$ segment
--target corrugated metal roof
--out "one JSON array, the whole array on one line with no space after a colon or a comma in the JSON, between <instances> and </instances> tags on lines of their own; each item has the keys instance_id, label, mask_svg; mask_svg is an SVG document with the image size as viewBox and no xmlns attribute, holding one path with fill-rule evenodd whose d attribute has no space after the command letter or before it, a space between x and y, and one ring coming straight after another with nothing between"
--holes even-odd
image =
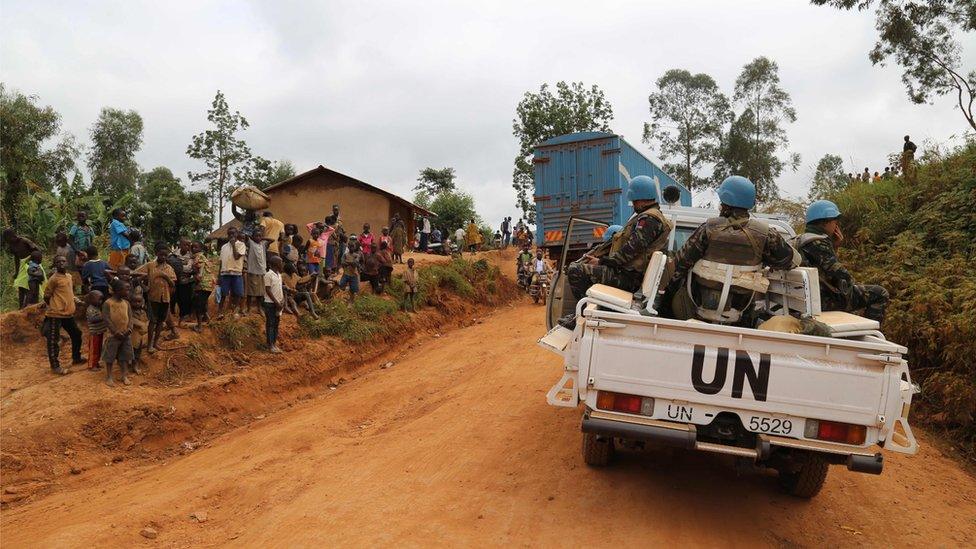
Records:
<instances>
[{"instance_id":1,"label":"corrugated metal roof","mask_svg":"<svg viewBox=\"0 0 976 549\"><path fill-rule=\"evenodd\" d=\"M547 140L536 147L564 144L568 143L613 137L617 135L610 133L592 131L594 132L578 132L554 137Z\"/></svg>"}]
</instances>

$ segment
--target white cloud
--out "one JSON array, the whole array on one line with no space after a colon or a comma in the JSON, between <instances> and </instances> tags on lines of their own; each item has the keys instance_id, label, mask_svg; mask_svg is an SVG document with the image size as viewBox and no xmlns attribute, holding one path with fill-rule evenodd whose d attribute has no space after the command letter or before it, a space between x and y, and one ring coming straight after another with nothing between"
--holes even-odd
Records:
<instances>
[{"instance_id":1,"label":"white cloud","mask_svg":"<svg viewBox=\"0 0 976 549\"><path fill-rule=\"evenodd\" d=\"M647 118L647 96L655 79L672 66L710 73L729 93L741 66L760 54L778 61L783 85L792 95L800 119L788 129L793 149L804 156L800 171L783 175L779 185L789 194L802 195L818 158L829 151L851 161L850 169L880 168L887 152L899 149L902 134L941 141L966 129L949 99L938 99L935 106L916 106L907 101L896 67L873 67L866 57L875 37L870 14L847 13L797 2L501 2L472 4L444 1L418 3L342 2L108 2L78 3L6 0L1 9L5 32L0 44L0 71L5 84L39 96L62 113L65 129L83 138L101 106L135 108L145 119L145 143L138 160L147 168L165 164L181 175L197 167L184 153L191 136L205 128L205 113L218 87L252 124L246 135L253 150L267 158L292 160L300 171L322 164L410 197L417 172L425 166L455 166L462 188L474 194L482 215L493 222L516 213L510 180L516 145L510 125L521 93L560 79L600 84L615 108L614 129L640 148L641 125Z\"/></svg>"}]
</instances>

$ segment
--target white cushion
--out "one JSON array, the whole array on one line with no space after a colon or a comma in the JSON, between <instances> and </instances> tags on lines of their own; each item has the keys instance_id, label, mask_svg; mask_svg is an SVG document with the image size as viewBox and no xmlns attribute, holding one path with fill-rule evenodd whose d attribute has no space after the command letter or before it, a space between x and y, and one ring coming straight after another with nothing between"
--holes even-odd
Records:
<instances>
[{"instance_id":1,"label":"white cushion","mask_svg":"<svg viewBox=\"0 0 976 549\"><path fill-rule=\"evenodd\" d=\"M667 256L659 251L655 251L652 255L648 265L645 271L641 287L641 292L645 297L655 294L667 262Z\"/></svg>"},{"instance_id":2,"label":"white cushion","mask_svg":"<svg viewBox=\"0 0 976 549\"><path fill-rule=\"evenodd\" d=\"M623 308L629 308L633 300L633 294L615 287L601 284L595 284L588 289L586 295L593 299Z\"/></svg>"},{"instance_id":3,"label":"white cushion","mask_svg":"<svg viewBox=\"0 0 976 549\"><path fill-rule=\"evenodd\" d=\"M880 325L877 321L842 311L826 311L814 317L816 320L828 325L832 333L838 333L869 330L879 330Z\"/></svg>"}]
</instances>

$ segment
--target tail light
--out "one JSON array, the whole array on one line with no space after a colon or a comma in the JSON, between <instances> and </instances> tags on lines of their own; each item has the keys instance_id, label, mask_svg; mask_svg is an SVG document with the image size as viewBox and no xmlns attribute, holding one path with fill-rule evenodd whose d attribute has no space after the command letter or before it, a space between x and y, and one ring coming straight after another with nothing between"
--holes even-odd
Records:
<instances>
[{"instance_id":1,"label":"tail light","mask_svg":"<svg viewBox=\"0 0 976 549\"><path fill-rule=\"evenodd\" d=\"M607 410L649 416L653 414L654 399L650 397L644 397L633 395L604 391L598 391L597 400L597 408L603 410Z\"/></svg>"},{"instance_id":2,"label":"tail light","mask_svg":"<svg viewBox=\"0 0 976 549\"><path fill-rule=\"evenodd\" d=\"M821 420L808 420L805 425L804 434L806 438L816 439L833 442L856 445L860 445L864 443L866 438L866 426Z\"/></svg>"}]
</instances>

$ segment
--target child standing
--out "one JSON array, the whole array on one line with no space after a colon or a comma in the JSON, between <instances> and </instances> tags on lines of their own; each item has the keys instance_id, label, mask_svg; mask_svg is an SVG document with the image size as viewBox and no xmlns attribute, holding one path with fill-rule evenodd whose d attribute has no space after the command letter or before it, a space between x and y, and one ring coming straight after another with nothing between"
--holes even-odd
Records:
<instances>
[{"instance_id":1,"label":"child standing","mask_svg":"<svg viewBox=\"0 0 976 549\"><path fill-rule=\"evenodd\" d=\"M86 300L87 304L86 317L89 333L89 359L88 370L96 370L100 368L100 360L103 344L104 334L106 330L106 323L102 313L102 304L104 296L99 290L93 290L87 296Z\"/></svg>"},{"instance_id":2,"label":"child standing","mask_svg":"<svg viewBox=\"0 0 976 549\"><path fill-rule=\"evenodd\" d=\"M203 245L198 242L194 242L191 247L193 254L194 275L195 285L193 300L193 310L197 319L197 323L193 330L199 332L202 330L202 325L205 320L209 321L208 306L210 296L213 292L215 283L214 268L205 256L203 252Z\"/></svg>"},{"instance_id":3,"label":"child standing","mask_svg":"<svg viewBox=\"0 0 976 549\"><path fill-rule=\"evenodd\" d=\"M30 256L27 265L28 287L28 292L26 305L31 305L39 302L41 292L43 291L43 286L46 281L47 277L42 265L42 255L40 251L33 251Z\"/></svg>"},{"instance_id":4,"label":"child standing","mask_svg":"<svg viewBox=\"0 0 976 549\"><path fill-rule=\"evenodd\" d=\"M390 282L390 278L393 271L393 259L392 254L386 241L381 240L380 243L379 250L376 254L376 257L379 264L379 273L380 283L385 286Z\"/></svg>"},{"instance_id":5,"label":"child standing","mask_svg":"<svg viewBox=\"0 0 976 549\"><path fill-rule=\"evenodd\" d=\"M266 334L267 344L271 353L279 354L283 352L277 345L278 331L281 313L284 308L284 298L281 273L283 263L279 255L272 255L268 261L268 269L263 278L264 280L265 293L263 304L266 328Z\"/></svg>"},{"instance_id":6,"label":"child standing","mask_svg":"<svg viewBox=\"0 0 976 549\"><path fill-rule=\"evenodd\" d=\"M108 281L108 275L106 271L110 270L107 262L99 258L98 251L95 246L90 246L86 252L88 258L82 269L81 275L84 283L89 287L91 291L99 291L103 296L108 295L109 290Z\"/></svg>"},{"instance_id":7,"label":"child standing","mask_svg":"<svg viewBox=\"0 0 976 549\"><path fill-rule=\"evenodd\" d=\"M132 319L132 328L131 343L133 350L132 372L135 374L141 374L139 366L141 360L141 354L143 349L146 345L148 340L149 319L145 309L143 296L137 296L131 295L130 299Z\"/></svg>"},{"instance_id":8,"label":"child standing","mask_svg":"<svg viewBox=\"0 0 976 549\"><path fill-rule=\"evenodd\" d=\"M319 246L318 239L321 234L321 230L313 225L310 231L311 236L306 245L306 266L308 271L313 274L319 274L321 259L319 256Z\"/></svg>"},{"instance_id":9,"label":"child standing","mask_svg":"<svg viewBox=\"0 0 976 549\"><path fill-rule=\"evenodd\" d=\"M250 314L252 302L260 314L262 309L261 304L265 295L264 275L267 271L267 257L268 243L264 238L264 228L256 224L247 242L246 270L245 283L246 295L245 314Z\"/></svg>"},{"instance_id":10,"label":"child standing","mask_svg":"<svg viewBox=\"0 0 976 549\"><path fill-rule=\"evenodd\" d=\"M146 276L148 283L149 313L150 324L149 335L149 345L148 352L153 355L157 350L158 341L169 312L169 305L177 278L176 274L172 267L167 261L170 251L168 246L163 243L158 243L155 248L156 260L145 264L138 269L135 274L142 274Z\"/></svg>"},{"instance_id":11,"label":"child standing","mask_svg":"<svg viewBox=\"0 0 976 549\"><path fill-rule=\"evenodd\" d=\"M415 262L413 258L407 260L407 268L403 274L403 279L406 286L405 298L409 305L411 311L415 311L415 300L418 282L416 270L414 268Z\"/></svg>"},{"instance_id":12,"label":"child standing","mask_svg":"<svg viewBox=\"0 0 976 549\"><path fill-rule=\"evenodd\" d=\"M348 284L350 292L350 304L354 301L355 297L359 290L359 272L360 266L363 260L362 255L358 250L358 242L356 237L353 235L348 238L347 245L347 249L343 254L341 263L343 271L343 274L339 282L338 287L344 290Z\"/></svg>"},{"instance_id":13,"label":"child standing","mask_svg":"<svg viewBox=\"0 0 976 549\"><path fill-rule=\"evenodd\" d=\"M128 376L128 366L133 360L134 356L131 340L133 325L133 317L131 307L128 301L129 284L119 279L114 279L111 286L113 295L102 304L102 313L109 335L108 339L104 343L102 359L105 363L106 371L105 383L110 386L114 386L112 374L112 364L118 361L121 377L121 382L125 385L131 385Z\"/></svg>"},{"instance_id":14,"label":"child standing","mask_svg":"<svg viewBox=\"0 0 976 549\"><path fill-rule=\"evenodd\" d=\"M130 230L130 240L132 244L129 252L129 256L136 256L133 261L134 267L130 266L132 268L136 269L149 261L149 255L147 250L141 240L141 233L136 230Z\"/></svg>"},{"instance_id":15,"label":"child standing","mask_svg":"<svg viewBox=\"0 0 976 549\"><path fill-rule=\"evenodd\" d=\"M67 260L64 256L55 256L54 263L55 271L52 275L44 291L45 319L42 328L46 340L48 356L52 373L63 375L69 373L68 369L61 367L59 362L60 346L60 332L62 328L69 334L71 340L72 364L82 364L87 361L81 354L82 334L74 319L75 307L72 278L66 272Z\"/></svg>"}]
</instances>

